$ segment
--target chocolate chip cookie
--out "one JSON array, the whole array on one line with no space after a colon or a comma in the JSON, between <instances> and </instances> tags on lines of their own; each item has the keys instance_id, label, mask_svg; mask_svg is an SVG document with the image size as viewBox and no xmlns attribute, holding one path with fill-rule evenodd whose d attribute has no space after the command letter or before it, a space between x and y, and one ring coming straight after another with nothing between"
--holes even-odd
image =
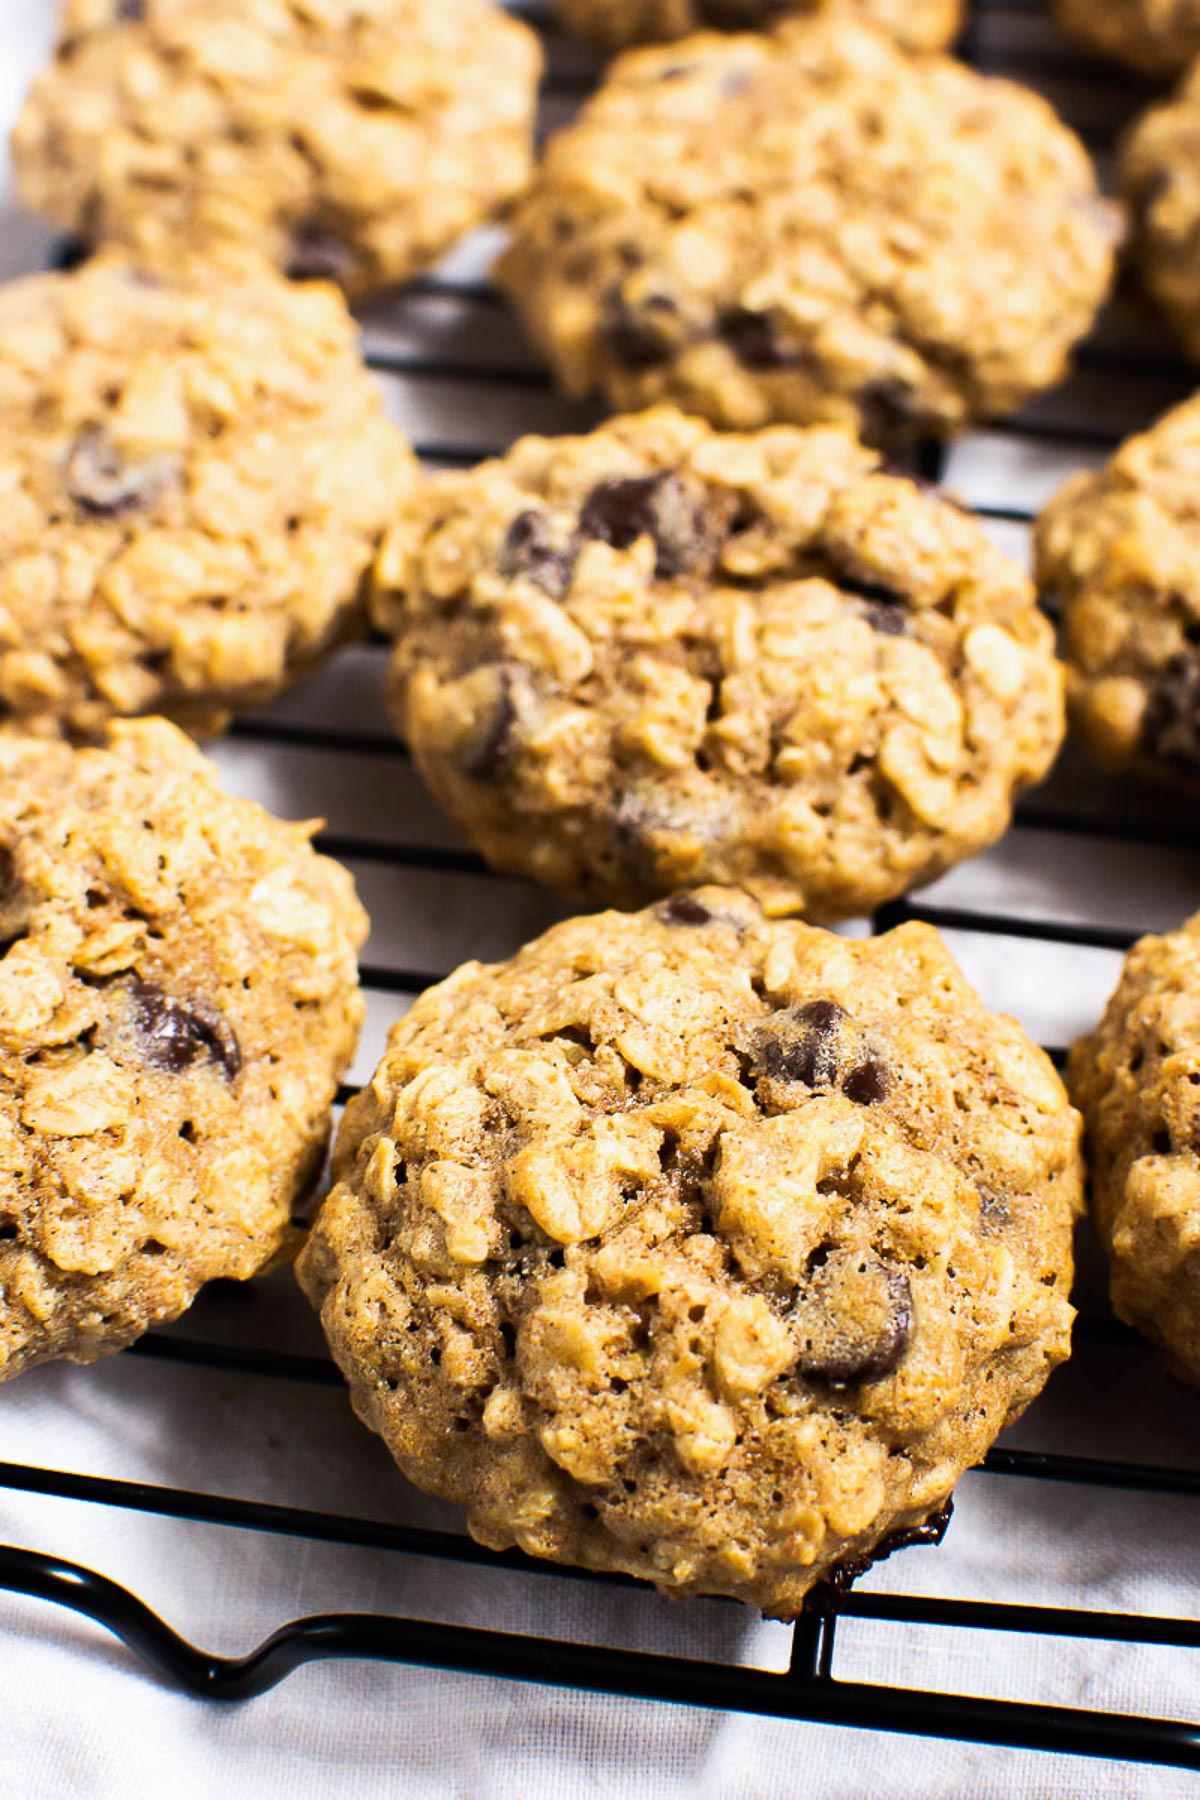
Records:
<instances>
[{"instance_id":1,"label":"chocolate chip cookie","mask_svg":"<svg viewBox=\"0 0 1200 1800\"><path fill-rule=\"evenodd\" d=\"M367 927L347 873L310 850L311 826L281 823L247 801L224 796L209 762L175 728L160 719L114 723L104 746L75 751L60 742L0 737L0 1380L55 1356L88 1362L183 1312L209 1279L247 1279L292 1247L291 1211L320 1170L335 1089L355 1046L361 1015L354 958Z\"/></svg>"},{"instance_id":2,"label":"chocolate chip cookie","mask_svg":"<svg viewBox=\"0 0 1200 1800\"><path fill-rule=\"evenodd\" d=\"M1130 254L1145 286L1161 308L1186 354L1194 361L1200 361L1200 63L1190 72L1173 98L1147 112L1125 140L1119 164L1120 179L1131 215Z\"/></svg>"},{"instance_id":3,"label":"chocolate chip cookie","mask_svg":"<svg viewBox=\"0 0 1200 1800\"><path fill-rule=\"evenodd\" d=\"M1200 459L1200 400L1198 396L1168 413L1148 431L1127 441L1100 470L1075 474L1043 513L1035 536L1039 582L1062 603L1063 640L1073 717L1095 759L1110 769L1128 768L1200 785L1200 503L1195 476Z\"/></svg>"},{"instance_id":4,"label":"chocolate chip cookie","mask_svg":"<svg viewBox=\"0 0 1200 1800\"><path fill-rule=\"evenodd\" d=\"M1143 938L1131 952L1098 1030L1075 1045L1068 1068L1071 1091L1085 1118L1093 1221L1109 1261L1112 1301L1118 1315L1167 1350L1178 1373L1200 1382L1200 1050L1200 917L1198 913L1173 934Z\"/></svg>"},{"instance_id":5,"label":"chocolate chip cookie","mask_svg":"<svg viewBox=\"0 0 1200 1800\"><path fill-rule=\"evenodd\" d=\"M360 359L352 321L339 294L323 284L289 285L264 264L182 265L165 281L114 253L66 274L43 274L0 286L0 718L25 730L94 735L112 714L163 712L195 731L218 730L232 710L260 703L307 671L362 622L361 588L384 526L415 478L416 463Z\"/></svg>"},{"instance_id":6,"label":"chocolate chip cookie","mask_svg":"<svg viewBox=\"0 0 1200 1800\"><path fill-rule=\"evenodd\" d=\"M987 1013L931 927L913 924L871 941L850 941L795 922L769 923L743 893L712 888L682 892L644 913L572 919L494 968L470 964L424 996L396 1028L375 1079L347 1111L335 1151L335 1185L297 1266L359 1411L416 1485L465 1506L472 1533L486 1545L643 1577L672 1592L733 1594L785 1619L816 1582L844 1579L923 1525L935 1532L957 1478L1031 1401L1069 1349L1072 1221L1082 1201L1078 1121L1050 1064L1012 1021Z\"/></svg>"},{"instance_id":7,"label":"chocolate chip cookie","mask_svg":"<svg viewBox=\"0 0 1200 1800\"><path fill-rule=\"evenodd\" d=\"M490 862L572 895L627 907L703 879L749 888L768 912L831 917L869 910L996 839L1008 825L1015 790L1045 774L1064 732L1061 670L1030 585L968 515L836 429L779 427L737 436L665 408L611 422L585 438L522 439L503 460L432 480L415 492L380 554L376 621L398 637L389 675L394 716L433 792Z\"/></svg>"},{"instance_id":8,"label":"chocolate chip cookie","mask_svg":"<svg viewBox=\"0 0 1200 1800\"><path fill-rule=\"evenodd\" d=\"M1061 26L1089 50L1119 62L1152 79L1166 79L1180 72L1200 51L1200 0L1098 0L1054 0L1054 12Z\"/></svg>"},{"instance_id":9,"label":"chocolate chip cookie","mask_svg":"<svg viewBox=\"0 0 1200 1800\"><path fill-rule=\"evenodd\" d=\"M880 443L955 431L978 416L1007 412L1062 376L1072 344L1087 330L1111 278L1114 233L1085 150L1042 99L1010 83L982 77L946 57L912 58L877 33L841 19L787 21L768 36L710 34L621 57L577 123L555 137L528 195L515 208L515 239L499 274L563 387L575 394L598 390L622 410L664 399L738 430L776 422L839 422Z\"/></svg>"},{"instance_id":10,"label":"chocolate chip cookie","mask_svg":"<svg viewBox=\"0 0 1200 1800\"><path fill-rule=\"evenodd\" d=\"M355 295L414 275L517 192L529 176L540 51L530 30L483 0L151 0L68 0L55 59L35 83L17 123L13 144L19 192L27 205L90 242L121 242L156 262L183 248L205 250L229 242L252 245L290 273L331 277Z\"/></svg>"},{"instance_id":11,"label":"chocolate chip cookie","mask_svg":"<svg viewBox=\"0 0 1200 1800\"><path fill-rule=\"evenodd\" d=\"M962 22L962 0L557 0L557 12L565 25L609 50L638 43L673 40L703 29L742 30L763 27L794 14L852 18L888 32L911 51L943 50L954 38Z\"/></svg>"}]
</instances>

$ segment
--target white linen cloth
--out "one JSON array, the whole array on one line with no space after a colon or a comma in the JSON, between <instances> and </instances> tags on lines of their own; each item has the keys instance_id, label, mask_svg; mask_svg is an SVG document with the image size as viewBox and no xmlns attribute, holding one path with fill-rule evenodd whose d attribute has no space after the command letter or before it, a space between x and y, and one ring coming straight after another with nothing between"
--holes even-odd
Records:
<instances>
[{"instance_id":1,"label":"white linen cloth","mask_svg":"<svg viewBox=\"0 0 1200 1800\"><path fill-rule=\"evenodd\" d=\"M219 1708L171 1692L101 1629L58 1608L0 1593L0 1794L23 1800L575 1800L598 1794L628 1800L811 1800L1183 1796L1200 1791L1200 1779L1185 1773L710 1713L373 1664L310 1666L247 1706ZM165 1520L110 1507L29 1497L0 1487L0 1541L35 1547L109 1573L207 1650L242 1654L281 1623L312 1611L371 1610L782 1668L791 1634L726 1605L692 1603ZM454 1523L402 1483L382 1449L354 1421L341 1391L118 1357L90 1370L47 1367L0 1391L0 1459L385 1519ZM955 1519L942 1550L908 1552L866 1578L875 1589L1188 1616L1197 1608L1200 1523L1194 1503L975 1474L962 1482ZM836 1670L839 1677L1193 1719L1200 1713L1200 1668L1187 1652L853 1623L841 1629ZM943 906L1166 928L1200 900L1196 855L1025 829L937 885ZM1011 1441L1083 1454L1194 1464L1200 1439L1200 1395L1163 1375L1156 1355L1137 1345L1085 1341ZM455 842L402 761L233 738L215 747L229 784L297 817L323 813L343 837L429 845ZM370 961L435 974L469 955L502 955L553 917L555 906L518 883L419 873L364 859L354 866L375 922ZM1061 439L980 432L953 451L949 478L966 499L1016 508L1034 506L1081 454L1069 430L1101 420L1120 430L1147 420L1179 385L1092 373L1033 410ZM957 931L951 942L989 1001L1014 1012L1046 1043L1064 1044L1095 1017L1117 973L1115 953ZM481 375L479 381L390 380L398 415L417 439L499 446L523 427L564 427L583 415L543 391L514 389ZM529 357L503 313L432 294L373 307L369 341L480 365ZM317 1328L285 1273L251 1292L205 1298L179 1329L188 1336L321 1352ZM388 736L380 698L380 651L360 648L273 709L273 717ZM0 123L5 129L53 31L51 0L0 0ZM1141 819L1176 817L1187 802L1100 789L1078 770L1056 778L1056 802L1120 806ZM1026 7L988 6L983 25L992 45L1017 56L1052 44L1049 27ZM0 202L0 275L39 266L50 235ZM1125 89L1081 87L1060 45L1058 67L1040 70L1082 116L1109 125ZM375 994L355 1078L366 1078L402 1001ZM488 244L480 239L454 261L459 272L481 268ZM1105 1311L1095 1270L1083 1283L1086 1310ZM1025 554L1024 527L996 525L1009 547Z\"/></svg>"}]
</instances>

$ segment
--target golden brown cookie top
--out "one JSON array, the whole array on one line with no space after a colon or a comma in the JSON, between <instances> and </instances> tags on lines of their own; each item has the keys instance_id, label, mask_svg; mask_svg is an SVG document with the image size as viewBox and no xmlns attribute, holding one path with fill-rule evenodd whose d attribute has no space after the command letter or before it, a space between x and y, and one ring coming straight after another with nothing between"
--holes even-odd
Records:
<instances>
[{"instance_id":1,"label":"golden brown cookie top","mask_svg":"<svg viewBox=\"0 0 1200 1800\"><path fill-rule=\"evenodd\" d=\"M573 393L597 389L622 410L668 398L717 422L741 428L777 421L848 423L876 442L956 430L975 417L1008 411L1062 375L1070 347L1089 326L1112 275L1112 228L1084 148L1041 98L1013 84L981 76L947 57L909 57L879 33L843 20L789 20L768 36L707 34L620 57L576 122L552 139L534 184L515 210L515 240L500 275L562 383Z\"/></svg>"},{"instance_id":2,"label":"golden brown cookie top","mask_svg":"<svg viewBox=\"0 0 1200 1800\"><path fill-rule=\"evenodd\" d=\"M1007 827L1015 791L1045 773L1063 733L1062 675L1030 585L966 513L837 430L782 428L725 435L667 408L609 422L584 438L524 438L501 460L427 483L403 507L378 563L374 616L397 640L390 683L397 720L434 792L489 859L569 894L629 906L700 879L748 886L770 912L830 917L871 909L991 841Z\"/></svg>"},{"instance_id":3,"label":"golden brown cookie top","mask_svg":"<svg viewBox=\"0 0 1200 1800\"><path fill-rule=\"evenodd\" d=\"M941 1508L960 1473L1031 1399L1068 1347L1071 1224L1080 1200L1079 1126L1050 1064L1011 1021L988 1015L931 928L910 925L874 941L851 941L795 923L769 923L744 893L712 888L683 892L640 914L572 919L494 968L469 965L420 999L394 1032L377 1076L347 1111L335 1158L336 1183L298 1268L360 1409L417 1484L463 1504L482 1542L647 1577L668 1590L733 1593L790 1618L810 1585Z\"/></svg>"},{"instance_id":4,"label":"golden brown cookie top","mask_svg":"<svg viewBox=\"0 0 1200 1800\"><path fill-rule=\"evenodd\" d=\"M335 1088L354 1048L362 1013L354 958L367 928L348 873L310 850L311 825L283 824L252 803L222 794L212 765L172 725L147 719L114 725L104 746L76 752L60 743L0 738L0 1379L54 1355L87 1361L182 1311L205 1280L250 1277L289 1242L291 1212L319 1170Z\"/></svg>"},{"instance_id":5,"label":"golden brown cookie top","mask_svg":"<svg viewBox=\"0 0 1200 1800\"><path fill-rule=\"evenodd\" d=\"M111 715L162 711L204 730L279 690L361 624L360 588L381 531L415 479L416 464L359 355L353 322L339 294L323 284L290 285L255 258L192 259L163 279L112 253L68 273L30 276L0 288L0 715L23 728L95 735Z\"/></svg>"},{"instance_id":6,"label":"golden brown cookie top","mask_svg":"<svg viewBox=\"0 0 1200 1800\"><path fill-rule=\"evenodd\" d=\"M1200 1381L1200 1058L1200 913L1170 935L1142 938L1127 957L1116 989L1096 1030L1073 1047L1068 1082L1086 1123L1093 1220L1109 1260L1113 1303L1119 1315L1168 1351L1178 1372Z\"/></svg>"},{"instance_id":7,"label":"golden brown cookie top","mask_svg":"<svg viewBox=\"0 0 1200 1800\"><path fill-rule=\"evenodd\" d=\"M1200 536L1200 399L1191 399L1168 413L1147 431L1128 439L1100 469L1074 474L1040 516L1035 540L1039 584L1060 602L1073 714L1092 754L1107 768L1134 768L1158 777L1200 784Z\"/></svg>"},{"instance_id":8,"label":"golden brown cookie top","mask_svg":"<svg viewBox=\"0 0 1200 1800\"><path fill-rule=\"evenodd\" d=\"M19 190L26 204L91 242L117 241L156 261L232 243L252 246L291 273L331 277L356 294L411 276L520 189L529 175L540 49L530 29L485 0L68 0L55 59L33 86L13 136Z\"/></svg>"}]
</instances>

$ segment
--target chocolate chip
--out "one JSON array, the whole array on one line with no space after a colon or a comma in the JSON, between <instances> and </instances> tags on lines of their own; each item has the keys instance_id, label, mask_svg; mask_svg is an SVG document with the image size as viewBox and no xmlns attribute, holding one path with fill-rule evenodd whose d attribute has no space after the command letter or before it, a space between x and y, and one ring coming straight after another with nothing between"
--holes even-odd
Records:
<instances>
[{"instance_id":1,"label":"chocolate chip","mask_svg":"<svg viewBox=\"0 0 1200 1800\"><path fill-rule=\"evenodd\" d=\"M924 402L918 388L900 376L877 377L863 386L857 396L861 411L863 436L876 441L912 435L924 422L926 414Z\"/></svg>"},{"instance_id":2,"label":"chocolate chip","mask_svg":"<svg viewBox=\"0 0 1200 1800\"><path fill-rule=\"evenodd\" d=\"M672 470L649 475L615 480L598 485L588 496L580 513L580 534L620 549L630 548L641 536L651 536L657 549L655 574L664 580L711 565L722 529L706 516L704 492Z\"/></svg>"},{"instance_id":3,"label":"chocolate chip","mask_svg":"<svg viewBox=\"0 0 1200 1800\"><path fill-rule=\"evenodd\" d=\"M873 599L864 599L859 607L859 613L877 634L898 636L906 634L909 622L907 612L895 601L884 602Z\"/></svg>"},{"instance_id":4,"label":"chocolate chip","mask_svg":"<svg viewBox=\"0 0 1200 1800\"><path fill-rule=\"evenodd\" d=\"M863 1574L898 1551L912 1547L938 1546L944 1537L953 1513L953 1500L949 1499L918 1525L902 1528L887 1535L871 1552L847 1557L838 1562L806 1597L806 1612L827 1613L836 1609L837 1603Z\"/></svg>"},{"instance_id":5,"label":"chocolate chip","mask_svg":"<svg viewBox=\"0 0 1200 1800\"><path fill-rule=\"evenodd\" d=\"M1140 738L1142 751L1156 761L1192 774L1200 769L1200 659L1181 655L1168 664L1150 691L1143 716Z\"/></svg>"},{"instance_id":6,"label":"chocolate chip","mask_svg":"<svg viewBox=\"0 0 1200 1800\"><path fill-rule=\"evenodd\" d=\"M505 759L512 747L517 718L511 673L504 668L497 671L495 692L491 705L478 719L474 732L457 756L457 766L468 779L481 783L493 782L499 777Z\"/></svg>"},{"instance_id":7,"label":"chocolate chip","mask_svg":"<svg viewBox=\"0 0 1200 1800\"><path fill-rule=\"evenodd\" d=\"M72 501L85 513L98 517L113 517L129 511L149 509L170 483L178 478L179 464L177 457L160 455L138 462L125 461L102 426L88 426L78 435L67 460L64 473L66 489Z\"/></svg>"},{"instance_id":8,"label":"chocolate chip","mask_svg":"<svg viewBox=\"0 0 1200 1800\"><path fill-rule=\"evenodd\" d=\"M652 294L634 303L617 288L612 288L604 296L600 335L607 350L624 365L633 369L648 369L669 362L681 347L684 338L678 306L669 296Z\"/></svg>"},{"instance_id":9,"label":"chocolate chip","mask_svg":"<svg viewBox=\"0 0 1200 1800\"><path fill-rule=\"evenodd\" d=\"M886 1098L890 1085L890 1076L885 1064L878 1057L868 1056L845 1076L841 1084L843 1093L855 1104L869 1106L881 1103Z\"/></svg>"},{"instance_id":10,"label":"chocolate chip","mask_svg":"<svg viewBox=\"0 0 1200 1800\"><path fill-rule=\"evenodd\" d=\"M800 349L787 345L780 335L772 314L739 306L725 310L717 317L716 336L727 345L747 369L768 369L802 365L811 359Z\"/></svg>"},{"instance_id":11,"label":"chocolate chip","mask_svg":"<svg viewBox=\"0 0 1200 1800\"><path fill-rule=\"evenodd\" d=\"M139 23L144 22L147 16L147 0L118 0L116 12L117 19L122 22Z\"/></svg>"},{"instance_id":12,"label":"chocolate chip","mask_svg":"<svg viewBox=\"0 0 1200 1800\"><path fill-rule=\"evenodd\" d=\"M510 526L500 550L497 564L500 574L508 580L521 575L526 576L552 598L563 600L570 588L578 552L574 543L561 550L554 546L546 514L530 509L518 515Z\"/></svg>"},{"instance_id":13,"label":"chocolate chip","mask_svg":"<svg viewBox=\"0 0 1200 1800\"><path fill-rule=\"evenodd\" d=\"M301 224L292 233L292 249L286 272L289 278L297 281L322 280L337 282L344 280L354 260L354 253L346 243L331 231L313 224Z\"/></svg>"},{"instance_id":14,"label":"chocolate chip","mask_svg":"<svg viewBox=\"0 0 1200 1800\"><path fill-rule=\"evenodd\" d=\"M205 999L177 999L153 984L134 977L130 983L135 1028L144 1059L157 1068L179 1074L205 1055L217 1063L230 1081L235 1079L243 1064L237 1037L225 1017Z\"/></svg>"},{"instance_id":15,"label":"chocolate chip","mask_svg":"<svg viewBox=\"0 0 1200 1800\"><path fill-rule=\"evenodd\" d=\"M672 895L661 907L661 915L671 924L683 926L698 926L711 922L715 916L691 894L685 892Z\"/></svg>"},{"instance_id":16,"label":"chocolate chip","mask_svg":"<svg viewBox=\"0 0 1200 1800\"><path fill-rule=\"evenodd\" d=\"M788 1013L779 1014L754 1040L753 1051L757 1074L799 1082L810 1088L833 1087L838 1077L841 1027L848 1017L843 1008L832 1000L818 999Z\"/></svg>"},{"instance_id":17,"label":"chocolate chip","mask_svg":"<svg viewBox=\"0 0 1200 1800\"><path fill-rule=\"evenodd\" d=\"M793 1306L793 1321L803 1346L794 1366L808 1378L836 1387L857 1385L880 1378L895 1369L910 1343L914 1323L911 1285L905 1272L872 1256L841 1249L832 1251L812 1272L808 1285L799 1291Z\"/></svg>"}]
</instances>

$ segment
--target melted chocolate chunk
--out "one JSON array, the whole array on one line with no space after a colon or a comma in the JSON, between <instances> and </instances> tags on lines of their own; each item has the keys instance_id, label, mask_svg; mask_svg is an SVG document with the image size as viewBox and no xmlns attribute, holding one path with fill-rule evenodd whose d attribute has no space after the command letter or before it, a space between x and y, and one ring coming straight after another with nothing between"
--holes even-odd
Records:
<instances>
[{"instance_id":1,"label":"melted chocolate chunk","mask_svg":"<svg viewBox=\"0 0 1200 1800\"><path fill-rule=\"evenodd\" d=\"M911 1285L905 1272L876 1258L846 1250L834 1250L813 1271L808 1285L797 1293L792 1314L804 1347L794 1366L808 1378L833 1387L847 1387L878 1379L895 1369L908 1347L914 1326Z\"/></svg>"},{"instance_id":2,"label":"melted chocolate chunk","mask_svg":"<svg viewBox=\"0 0 1200 1800\"><path fill-rule=\"evenodd\" d=\"M508 580L524 574L553 599L563 599L569 591L578 554L577 546L573 544L561 549L554 547L546 514L530 509L518 515L511 524L500 551L497 565L500 574Z\"/></svg>"},{"instance_id":3,"label":"melted chocolate chunk","mask_svg":"<svg viewBox=\"0 0 1200 1800\"><path fill-rule=\"evenodd\" d=\"M681 346L684 334L678 306L669 296L651 294L635 304L614 287L604 297L600 336L608 351L630 369L649 369L670 361Z\"/></svg>"},{"instance_id":4,"label":"melted chocolate chunk","mask_svg":"<svg viewBox=\"0 0 1200 1800\"><path fill-rule=\"evenodd\" d=\"M498 779L506 757L513 746L517 717L510 672L503 670L498 671L495 695L491 707L478 722L476 730L459 754L456 765L467 778L480 783L489 783Z\"/></svg>"},{"instance_id":5,"label":"melted chocolate chunk","mask_svg":"<svg viewBox=\"0 0 1200 1800\"><path fill-rule=\"evenodd\" d=\"M1141 748L1146 755L1159 762L1193 775L1200 770L1200 658L1181 656L1172 660L1158 677L1148 696L1141 727Z\"/></svg>"},{"instance_id":6,"label":"melted chocolate chunk","mask_svg":"<svg viewBox=\"0 0 1200 1800\"><path fill-rule=\"evenodd\" d=\"M951 1498L918 1525L902 1528L885 1536L872 1552L841 1559L806 1596L805 1609L811 1613L826 1614L835 1610L839 1600L847 1594L855 1582L872 1567L899 1551L910 1547L937 1546L942 1542L953 1514L953 1499Z\"/></svg>"},{"instance_id":7,"label":"melted chocolate chunk","mask_svg":"<svg viewBox=\"0 0 1200 1800\"><path fill-rule=\"evenodd\" d=\"M841 1027L848 1017L843 1008L831 1000L819 999L787 1013L780 1014L755 1038L753 1050L758 1074L799 1082L812 1089L835 1086L838 1078Z\"/></svg>"},{"instance_id":8,"label":"melted chocolate chunk","mask_svg":"<svg viewBox=\"0 0 1200 1800\"><path fill-rule=\"evenodd\" d=\"M885 602L874 599L866 599L860 604L859 612L875 632L881 635L905 635L908 627L908 614L897 602Z\"/></svg>"},{"instance_id":9,"label":"melted chocolate chunk","mask_svg":"<svg viewBox=\"0 0 1200 1800\"><path fill-rule=\"evenodd\" d=\"M205 1055L215 1062L231 1082L243 1066L240 1047L232 1027L216 1008L204 999L181 1000L165 993L160 987L135 977L129 984L133 1002L133 1018L143 1057L153 1066L171 1073L181 1073Z\"/></svg>"},{"instance_id":10,"label":"melted chocolate chunk","mask_svg":"<svg viewBox=\"0 0 1200 1800\"><path fill-rule=\"evenodd\" d=\"M691 894L686 892L673 894L663 905L660 912L669 924L684 926L697 926L712 922L715 915Z\"/></svg>"},{"instance_id":11,"label":"melted chocolate chunk","mask_svg":"<svg viewBox=\"0 0 1200 1800\"><path fill-rule=\"evenodd\" d=\"M354 260L354 253L344 241L326 229L311 224L298 226L292 234L292 250L286 271L289 278L297 281L322 280L337 282L345 278Z\"/></svg>"},{"instance_id":12,"label":"melted chocolate chunk","mask_svg":"<svg viewBox=\"0 0 1200 1800\"><path fill-rule=\"evenodd\" d=\"M140 462L125 462L103 426L89 426L79 434L68 457L64 471L65 485L70 498L83 512L96 517L113 517L128 512L149 509L179 473L178 458L162 454Z\"/></svg>"},{"instance_id":13,"label":"melted chocolate chunk","mask_svg":"<svg viewBox=\"0 0 1200 1800\"><path fill-rule=\"evenodd\" d=\"M712 563L716 534L712 520L706 519L703 493L672 470L647 476L620 479L600 484L588 496L580 513L580 534L620 549L630 548L641 536L651 536L657 549L655 575L665 580Z\"/></svg>"},{"instance_id":14,"label":"melted chocolate chunk","mask_svg":"<svg viewBox=\"0 0 1200 1800\"><path fill-rule=\"evenodd\" d=\"M773 317L768 313L743 307L735 307L725 311L718 317L716 334L733 352L739 361L748 369L768 369L802 365L808 359L804 352L789 346L782 340Z\"/></svg>"},{"instance_id":15,"label":"melted chocolate chunk","mask_svg":"<svg viewBox=\"0 0 1200 1800\"><path fill-rule=\"evenodd\" d=\"M119 22L143 23L147 16L147 0L117 0L116 16Z\"/></svg>"},{"instance_id":16,"label":"melted chocolate chunk","mask_svg":"<svg viewBox=\"0 0 1200 1800\"><path fill-rule=\"evenodd\" d=\"M879 1104L886 1098L890 1085L890 1075L886 1066L877 1056L868 1056L849 1072L842 1080L842 1092L855 1104L866 1106Z\"/></svg>"},{"instance_id":17,"label":"melted chocolate chunk","mask_svg":"<svg viewBox=\"0 0 1200 1800\"><path fill-rule=\"evenodd\" d=\"M921 426L925 417L925 408L919 391L902 377L878 377L867 383L858 393L864 437L876 440L910 436Z\"/></svg>"}]
</instances>

